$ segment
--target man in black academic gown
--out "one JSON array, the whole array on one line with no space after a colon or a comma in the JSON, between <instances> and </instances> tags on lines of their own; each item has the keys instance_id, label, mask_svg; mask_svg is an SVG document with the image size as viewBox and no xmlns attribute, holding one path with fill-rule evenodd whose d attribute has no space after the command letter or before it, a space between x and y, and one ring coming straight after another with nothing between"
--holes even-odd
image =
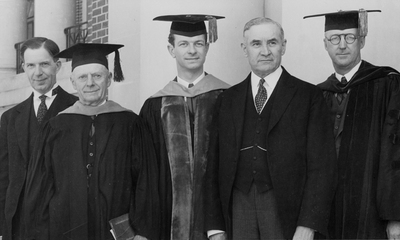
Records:
<instances>
[{"instance_id":1,"label":"man in black academic gown","mask_svg":"<svg viewBox=\"0 0 400 240\"><path fill-rule=\"evenodd\" d=\"M59 53L59 48L55 42L49 39L42 37L34 37L24 42L21 47L21 56L23 60L22 66L32 88L33 92L27 99L4 113L1 118L0 133L0 236L3 236L3 240L10 239L24 239L24 233L23 214L22 207L24 199L24 192L28 161L32 153L34 144L37 136L41 129L49 119L73 104L77 101L77 97L70 94L63 90L57 83L56 75L61 68L61 62L54 56Z\"/></svg>"},{"instance_id":2,"label":"man in black academic gown","mask_svg":"<svg viewBox=\"0 0 400 240\"><path fill-rule=\"evenodd\" d=\"M325 48L331 58L335 71L326 81L318 85L322 89L331 114L336 142L336 149L338 157L339 182L329 224L330 237L334 239L400 239L400 140L399 136L400 132L400 74L391 67L377 67L361 59L361 50L365 45L365 38L367 34L367 12L381 12L378 10L342 11L305 17L325 16Z\"/></svg>"},{"instance_id":3,"label":"man in black academic gown","mask_svg":"<svg viewBox=\"0 0 400 240\"><path fill-rule=\"evenodd\" d=\"M177 76L161 90L152 96L144 103L140 114L151 131L152 139L154 143L158 160L160 183L159 187L161 204L160 219L160 227L161 233L158 239L208 239L204 230L203 195L203 178L205 171L210 132L210 126L213 116L212 112L218 95L230 86L212 75L205 72L203 67L209 47L204 21L209 21L209 32L210 42L214 42L216 38L216 20L223 17L200 15L176 15L172 16L161 16L153 19L163 21L173 21L170 30L168 49L171 56L176 59L177 71Z\"/></svg>"},{"instance_id":4,"label":"man in black academic gown","mask_svg":"<svg viewBox=\"0 0 400 240\"><path fill-rule=\"evenodd\" d=\"M28 239L91 239L95 240L112 239L109 221L129 212L129 220L138 234L148 234L142 232L142 226L148 223L139 216L152 218L151 209L137 208L142 203L158 199L156 189L145 185L157 180L157 175L143 172L147 169L157 171L152 145L139 117L131 111L108 99L108 88L111 83L112 75L109 71L106 55L114 51L116 64L114 75L114 79L118 81L123 79L120 67L118 49L123 45L99 44L78 44L60 53L57 57L72 58L72 69L71 82L79 97L79 101L48 122L40 135L29 167L26 191L26 204ZM154 211L159 212L155 205Z\"/></svg>"}]
</instances>

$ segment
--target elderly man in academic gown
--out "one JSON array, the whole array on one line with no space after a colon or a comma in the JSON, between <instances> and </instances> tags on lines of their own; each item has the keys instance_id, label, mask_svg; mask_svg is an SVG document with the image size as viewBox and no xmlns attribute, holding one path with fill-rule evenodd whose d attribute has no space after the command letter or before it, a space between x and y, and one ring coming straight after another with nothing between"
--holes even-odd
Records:
<instances>
[{"instance_id":1,"label":"elderly man in academic gown","mask_svg":"<svg viewBox=\"0 0 400 240\"><path fill-rule=\"evenodd\" d=\"M114 80L122 80L122 74L119 64L119 56L118 49L123 45L99 44L78 44L60 53L57 57L72 58L72 72L71 81L79 96L78 102L58 115L47 124L39 137L34 154L29 166L26 191L26 207L28 230L28 239L89 239L98 240L113 239L109 220L128 214L132 229L143 236L143 228L147 223L144 218L154 218L150 210L157 212L157 207L150 209L139 207L145 201L150 201L158 197L156 189L146 186L152 181L157 181L157 175L146 172L146 169L156 170L155 160L151 143L139 117L131 111L108 99L108 88L111 83L112 75L109 71L106 55L115 51L116 66L114 70Z\"/></svg>"}]
</instances>

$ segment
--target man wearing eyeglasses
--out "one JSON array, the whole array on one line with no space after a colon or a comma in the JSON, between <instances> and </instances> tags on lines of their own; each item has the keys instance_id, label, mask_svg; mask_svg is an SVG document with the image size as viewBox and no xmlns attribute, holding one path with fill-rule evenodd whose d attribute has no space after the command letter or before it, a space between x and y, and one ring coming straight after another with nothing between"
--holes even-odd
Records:
<instances>
[{"instance_id":1,"label":"man wearing eyeglasses","mask_svg":"<svg viewBox=\"0 0 400 240\"><path fill-rule=\"evenodd\" d=\"M400 113L400 74L391 67L377 67L361 59L361 50L365 45L365 38L367 34L367 12L381 12L377 10L360 10L358 11L340 11L335 13L321 14L304 17L326 16L324 45L332 61L335 71L326 81L318 85L322 89L331 114L331 118L334 123L334 131L338 161L338 186L332 208L329 226L330 238L335 239L400 239L400 129L399 125Z\"/></svg>"}]
</instances>

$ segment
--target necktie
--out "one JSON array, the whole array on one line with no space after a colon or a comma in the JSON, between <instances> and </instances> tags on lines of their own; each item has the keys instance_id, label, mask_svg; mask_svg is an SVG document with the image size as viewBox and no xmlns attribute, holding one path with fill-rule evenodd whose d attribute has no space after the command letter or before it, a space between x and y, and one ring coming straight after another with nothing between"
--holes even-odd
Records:
<instances>
[{"instance_id":1,"label":"necktie","mask_svg":"<svg viewBox=\"0 0 400 240\"><path fill-rule=\"evenodd\" d=\"M339 104L340 105L345 98L346 98L347 94L346 92L342 93L337 93L337 96L336 97ZM346 85L347 83L347 79L343 76L341 79L341 83L342 85Z\"/></svg>"},{"instance_id":2,"label":"necktie","mask_svg":"<svg viewBox=\"0 0 400 240\"><path fill-rule=\"evenodd\" d=\"M341 84L345 85L346 83L347 85L347 80L345 76L344 75L341 79Z\"/></svg>"},{"instance_id":3,"label":"necktie","mask_svg":"<svg viewBox=\"0 0 400 240\"><path fill-rule=\"evenodd\" d=\"M37 115L37 119L39 123L40 124L41 124L43 120L45 115L47 112L47 107L45 103L46 97L46 95L42 95L38 98L41 100L40 106L39 104Z\"/></svg>"},{"instance_id":4,"label":"necktie","mask_svg":"<svg viewBox=\"0 0 400 240\"><path fill-rule=\"evenodd\" d=\"M191 97L187 97L187 102L190 113L193 113L194 109L193 103L193 99ZM188 88L192 88L194 85L195 84L191 83L188 85Z\"/></svg>"},{"instance_id":5,"label":"necktie","mask_svg":"<svg viewBox=\"0 0 400 240\"><path fill-rule=\"evenodd\" d=\"M194 102L195 100L191 97L187 97L187 104L189 109L189 113L190 127L191 131L192 147L192 155L194 152L194 140L193 142L194 136ZM195 85L192 83L191 82L188 86L188 88L191 88Z\"/></svg>"},{"instance_id":6,"label":"necktie","mask_svg":"<svg viewBox=\"0 0 400 240\"><path fill-rule=\"evenodd\" d=\"M264 86L263 85L265 81L264 79L260 79L258 91L255 98L256 109L259 114L261 113L263 106L267 99L268 95L266 90Z\"/></svg>"}]
</instances>

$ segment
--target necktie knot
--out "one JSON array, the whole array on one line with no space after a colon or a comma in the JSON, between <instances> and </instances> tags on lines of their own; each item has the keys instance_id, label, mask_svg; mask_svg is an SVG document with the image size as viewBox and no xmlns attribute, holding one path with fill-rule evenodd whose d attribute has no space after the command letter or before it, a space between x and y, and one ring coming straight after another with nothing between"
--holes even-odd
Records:
<instances>
[{"instance_id":1,"label":"necktie knot","mask_svg":"<svg viewBox=\"0 0 400 240\"><path fill-rule=\"evenodd\" d=\"M42 101L40 102L44 102L46 100L47 96L46 95L42 95L40 97L39 95L39 99Z\"/></svg>"},{"instance_id":2,"label":"necktie knot","mask_svg":"<svg viewBox=\"0 0 400 240\"><path fill-rule=\"evenodd\" d=\"M347 81L346 77L343 76L341 79L341 84L347 84L348 81Z\"/></svg>"},{"instance_id":3,"label":"necktie knot","mask_svg":"<svg viewBox=\"0 0 400 240\"><path fill-rule=\"evenodd\" d=\"M345 92L341 93L336 93L336 97L339 104L340 105L347 96L347 93ZM346 85L348 82L345 76L344 75L341 79L340 83L342 84L340 85Z\"/></svg>"},{"instance_id":4,"label":"necktie knot","mask_svg":"<svg viewBox=\"0 0 400 240\"><path fill-rule=\"evenodd\" d=\"M265 82L265 79L261 78L259 82L259 88L261 85L262 87Z\"/></svg>"},{"instance_id":5,"label":"necktie knot","mask_svg":"<svg viewBox=\"0 0 400 240\"><path fill-rule=\"evenodd\" d=\"M191 83L188 85L188 88L192 88L194 85L195 84Z\"/></svg>"}]
</instances>

